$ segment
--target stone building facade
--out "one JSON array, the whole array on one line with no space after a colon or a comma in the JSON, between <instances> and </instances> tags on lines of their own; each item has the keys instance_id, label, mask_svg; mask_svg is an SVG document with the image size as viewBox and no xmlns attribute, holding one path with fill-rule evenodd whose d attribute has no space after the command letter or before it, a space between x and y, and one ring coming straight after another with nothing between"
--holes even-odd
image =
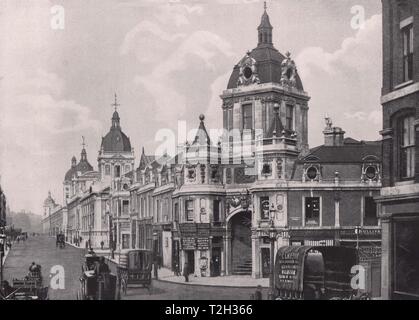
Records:
<instances>
[{"instance_id":1,"label":"stone building facade","mask_svg":"<svg viewBox=\"0 0 419 320\"><path fill-rule=\"evenodd\" d=\"M333 126L331 119L326 119L323 145L310 149L308 144L309 96L298 73L297 66L290 53L282 54L275 48L272 39L273 28L268 14L265 9L255 35L257 47L247 52L234 67L226 89L220 93L224 134L213 138L206 129L204 115L200 115L195 138L178 147L178 153L173 157L141 154L138 167L134 170L134 155L129 139L121 130L117 111L113 114L111 130L103 139L98 161L97 195L93 196L95 188L80 196L80 218L75 219L84 231L92 219L98 223L118 250L132 248L154 250L160 265L181 271L187 263L190 272L198 276L250 275L255 278L268 277L270 268L270 233L276 233L274 250L287 245L343 245L357 247L367 270L368 290L379 296L380 274L381 234L374 197L379 197L383 176L381 141L358 141L347 137L341 128ZM91 203L97 203L101 210L88 209ZM102 219L109 217L108 226ZM100 193L107 187L109 193Z\"/></svg>"},{"instance_id":2,"label":"stone building facade","mask_svg":"<svg viewBox=\"0 0 419 320\"><path fill-rule=\"evenodd\" d=\"M383 108L383 129L381 133L383 137L383 188L377 200L379 204L380 217L382 228L382 243L383 247L382 264L382 297L386 299L419 299L419 252L416 247L419 240L419 91L419 38L417 30L419 30L419 3L414 0L383 0L383 84L381 101Z\"/></svg>"}]
</instances>

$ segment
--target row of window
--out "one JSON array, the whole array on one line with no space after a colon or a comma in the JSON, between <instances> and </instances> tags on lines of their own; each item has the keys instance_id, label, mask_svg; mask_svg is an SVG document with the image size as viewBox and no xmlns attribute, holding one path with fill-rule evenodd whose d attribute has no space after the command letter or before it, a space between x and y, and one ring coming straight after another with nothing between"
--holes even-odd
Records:
<instances>
[{"instance_id":1,"label":"row of window","mask_svg":"<svg viewBox=\"0 0 419 320\"><path fill-rule=\"evenodd\" d=\"M396 152L395 163L393 163L394 173L395 180L409 180L414 178L415 174L415 143L414 110L409 113L402 111L404 113L400 116L396 116L392 125L395 134L394 149ZM403 68L402 75L402 79L404 83L412 81L414 73L414 35L413 18L411 17L404 20L400 23L401 36L402 46L401 44L402 54L402 64Z\"/></svg>"},{"instance_id":2,"label":"row of window","mask_svg":"<svg viewBox=\"0 0 419 320\"><path fill-rule=\"evenodd\" d=\"M321 226L321 202L320 197L305 197L304 200L304 226ZM377 211L377 207L374 201L373 197L364 197L364 211L363 224L369 226L373 226L378 224ZM268 220L272 219L271 214L269 197L261 197L259 206L260 210L260 216L261 220Z\"/></svg>"},{"instance_id":3,"label":"row of window","mask_svg":"<svg viewBox=\"0 0 419 320\"><path fill-rule=\"evenodd\" d=\"M255 130L254 117L253 106L250 102L249 104L243 104L241 108L241 130ZM262 108L263 130L266 133L269 129L271 125L274 115L273 106L264 104ZM294 127L295 109L293 105L287 104L285 112L285 128L292 131L295 130ZM233 109L224 109L224 128L228 130L233 130Z\"/></svg>"},{"instance_id":4,"label":"row of window","mask_svg":"<svg viewBox=\"0 0 419 320\"><path fill-rule=\"evenodd\" d=\"M378 181L380 177L379 170L379 165L377 164L364 164L362 167L362 172L361 179L364 181ZM308 181L319 181L321 178L321 174L320 165L311 165L305 169L304 176L305 180Z\"/></svg>"},{"instance_id":5,"label":"row of window","mask_svg":"<svg viewBox=\"0 0 419 320\"><path fill-rule=\"evenodd\" d=\"M185 200L185 204L184 209L185 209L184 216L184 220L190 222L194 221L195 219L195 200ZM219 200L213 200L213 222L217 223L221 221L220 210L221 201ZM196 200L199 201L200 214L206 214L206 205L205 207L206 199L201 198L203 199ZM175 219L179 219L179 215L175 214ZM178 211L178 207L175 208L175 213ZM174 221L178 221L180 220L176 220Z\"/></svg>"},{"instance_id":6,"label":"row of window","mask_svg":"<svg viewBox=\"0 0 419 320\"><path fill-rule=\"evenodd\" d=\"M127 164L123 166L119 165L114 165L113 167L114 173L114 177L118 178L121 177L122 174L125 174L131 171L131 165ZM104 169L105 167L105 174L106 176L110 176L111 174L111 165L109 164L105 164ZM121 167L122 169L123 167L123 173L122 171Z\"/></svg>"},{"instance_id":7,"label":"row of window","mask_svg":"<svg viewBox=\"0 0 419 320\"><path fill-rule=\"evenodd\" d=\"M320 197L306 197L304 200L304 226L321 226L321 204ZM374 226L378 224L377 211L377 207L373 197L364 197L364 211L363 224L367 226Z\"/></svg>"}]
</instances>

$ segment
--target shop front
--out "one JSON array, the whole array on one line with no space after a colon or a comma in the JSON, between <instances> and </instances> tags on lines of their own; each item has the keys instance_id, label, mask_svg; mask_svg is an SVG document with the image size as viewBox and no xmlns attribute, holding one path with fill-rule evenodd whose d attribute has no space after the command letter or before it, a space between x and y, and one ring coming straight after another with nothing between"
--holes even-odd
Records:
<instances>
[{"instance_id":1,"label":"shop front","mask_svg":"<svg viewBox=\"0 0 419 320\"><path fill-rule=\"evenodd\" d=\"M221 232L217 229L212 231L211 227L209 223L185 223L179 225L180 255L180 260L182 271L186 263L191 274L202 277L221 276L222 269L221 271L223 244L223 238ZM173 254L177 254L175 250Z\"/></svg>"}]
</instances>

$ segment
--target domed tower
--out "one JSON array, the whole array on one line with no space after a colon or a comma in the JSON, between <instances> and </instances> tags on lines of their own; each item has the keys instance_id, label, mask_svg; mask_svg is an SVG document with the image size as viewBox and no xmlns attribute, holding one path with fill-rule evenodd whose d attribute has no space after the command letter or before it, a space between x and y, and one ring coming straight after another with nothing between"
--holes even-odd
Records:
<instances>
[{"instance_id":1,"label":"domed tower","mask_svg":"<svg viewBox=\"0 0 419 320\"><path fill-rule=\"evenodd\" d=\"M46 217L50 215L52 211L57 205L55 201L52 197L50 190L48 193L48 197L44 200L43 209L44 207L44 216Z\"/></svg>"},{"instance_id":2,"label":"domed tower","mask_svg":"<svg viewBox=\"0 0 419 320\"><path fill-rule=\"evenodd\" d=\"M76 192L76 179L83 174L94 170L92 165L88 161L87 157L87 153L85 147L84 136L83 139L83 146L81 151L81 155L79 163L77 163L77 159L74 155L71 160L71 165L70 169L66 173L64 178L63 187L63 192L64 196L63 203L65 204L69 198L73 196Z\"/></svg>"},{"instance_id":3,"label":"domed tower","mask_svg":"<svg viewBox=\"0 0 419 320\"><path fill-rule=\"evenodd\" d=\"M119 106L116 94L115 95L115 102L111 105L116 107L111 120L111 126L109 132L102 139L101 146L98 157L98 167L101 180L108 180L110 181L121 177L125 174L133 170L134 166L134 151L131 145L130 140L121 129L120 118L117 108Z\"/></svg>"},{"instance_id":4,"label":"domed tower","mask_svg":"<svg viewBox=\"0 0 419 320\"><path fill-rule=\"evenodd\" d=\"M295 135L297 151L301 152L308 149L307 122L309 96L304 90L302 82L298 74L296 65L289 52L284 55L275 48L273 42L273 29L265 5L265 9L262 15L260 24L257 29L258 41L257 47L247 52L243 58L235 65L226 90L221 94L223 114L223 128L229 131L235 129L240 131L249 130L253 132L253 138L270 138L270 129L276 117L275 105L279 105L278 116L285 130Z\"/></svg>"}]
</instances>

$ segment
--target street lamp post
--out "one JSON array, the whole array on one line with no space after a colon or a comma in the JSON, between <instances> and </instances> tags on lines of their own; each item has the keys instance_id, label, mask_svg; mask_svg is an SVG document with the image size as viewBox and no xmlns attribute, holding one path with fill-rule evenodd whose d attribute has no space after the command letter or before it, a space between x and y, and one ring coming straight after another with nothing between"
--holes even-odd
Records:
<instances>
[{"instance_id":1,"label":"street lamp post","mask_svg":"<svg viewBox=\"0 0 419 320\"><path fill-rule=\"evenodd\" d=\"M154 278L157 279L158 279L157 261L157 242L158 236L157 232L153 232L153 243L154 259Z\"/></svg>"},{"instance_id":2,"label":"street lamp post","mask_svg":"<svg viewBox=\"0 0 419 320\"><path fill-rule=\"evenodd\" d=\"M113 226L112 217L110 213L109 216L109 247L111 255L111 259L114 259L114 250L115 252L114 241Z\"/></svg>"},{"instance_id":3,"label":"street lamp post","mask_svg":"<svg viewBox=\"0 0 419 320\"><path fill-rule=\"evenodd\" d=\"M270 291L270 300L274 299L275 288L274 287L275 283L274 276L274 256L275 242L277 238L277 231L274 225L274 221L271 217L270 224L269 232L270 246L270 277L269 281Z\"/></svg>"},{"instance_id":4,"label":"street lamp post","mask_svg":"<svg viewBox=\"0 0 419 320\"><path fill-rule=\"evenodd\" d=\"M5 242L6 236L2 233L4 232L0 231L1 232L0 237L0 286L3 282L3 258L5 250Z\"/></svg>"}]
</instances>

